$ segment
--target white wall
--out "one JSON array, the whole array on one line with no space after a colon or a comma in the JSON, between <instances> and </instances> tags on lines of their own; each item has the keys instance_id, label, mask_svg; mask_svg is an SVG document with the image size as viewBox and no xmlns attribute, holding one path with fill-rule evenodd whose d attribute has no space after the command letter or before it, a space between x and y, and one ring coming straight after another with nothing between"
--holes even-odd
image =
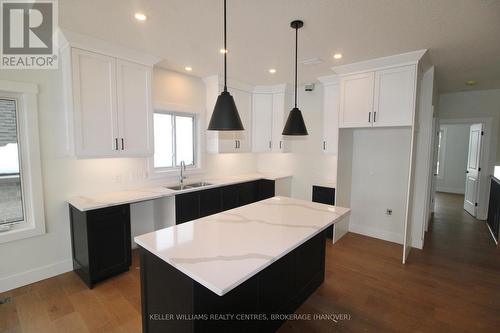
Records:
<instances>
[{"instance_id":1,"label":"white wall","mask_svg":"<svg viewBox=\"0 0 500 333\"><path fill-rule=\"evenodd\" d=\"M423 247L425 227L430 216L433 172L432 166L434 133L433 135L434 109L436 96L435 73L433 66L423 73L419 86L419 96L417 105L417 109L415 129L416 134L415 138L416 142L415 147L414 169L412 185L412 199L409 220L411 228L412 247L421 248Z\"/></svg>"},{"instance_id":2,"label":"white wall","mask_svg":"<svg viewBox=\"0 0 500 333\"><path fill-rule=\"evenodd\" d=\"M299 107L302 112L308 131L309 135L304 137L288 138L291 142L291 152L275 154L269 153L258 154L257 161L257 165L258 171L265 172L276 172L293 174L292 185L292 197L308 200L311 200L313 184L330 184L336 182L337 163L337 159L336 155L327 155L322 153L323 109L323 89L321 85L316 85L316 89L311 92L306 92L303 86L299 87Z\"/></svg>"},{"instance_id":3,"label":"white wall","mask_svg":"<svg viewBox=\"0 0 500 333\"><path fill-rule=\"evenodd\" d=\"M147 179L147 158L125 158L80 160L70 157L61 156L62 147L65 143L63 138L64 130L60 74L58 71L44 70L33 71L27 70L1 70L0 79L34 83L38 84L40 92L38 98L40 139L47 233L41 236L7 243L0 244L0 292L64 272L72 269L71 256L71 247L68 208L65 200L73 196L118 190L165 182ZM164 103L175 104L205 110L205 92L202 80L178 73L162 70L154 70L154 98ZM215 156L203 154L206 172L214 174L225 175L252 172L256 170L256 159L250 154L228 154ZM151 202L133 205L132 226L135 235L153 229L153 208Z\"/></svg>"},{"instance_id":4,"label":"white wall","mask_svg":"<svg viewBox=\"0 0 500 333\"><path fill-rule=\"evenodd\" d=\"M411 137L411 128L370 128L366 129L342 130L343 131L352 131L353 140L352 149L351 208L349 231L350 231L402 244L403 240L409 164L409 156ZM386 209L392 209L392 215L386 215Z\"/></svg>"},{"instance_id":5,"label":"white wall","mask_svg":"<svg viewBox=\"0 0 500 333\"><path fill-rule=\"evenodd\" d=\"M499 135L500 117L500 89L494 89L490 90L483 90L441 94L439 101L439 111L438 115L441 122L449 123L460 121L463 119L481 118L486 120L485 136L482 143L484 151L489 152L489 163L484 162L482 166L477 218L483 220L487 218L487 212L489 188L489 175L493 174L495 165L500 163L500 139Z\"/></svg>"},{"instance_id":6,"label":"white wall","mask_svg":"<svg viewBox=\"0 0 500 333\"><path fill-rule=\"evenodd\" d=\"M480 90L441 94L439 100L439 119L458 119L481 118L492 118L493 120L491 152L490 157L492 164L500 164L500 138L498 134L498 129L500 125L500 89L494 89L490 90ZM488 171L493 172L493 168Z\"/></svg>"},{"instance_id":7,"label":"white wall","mask_svg":"<svg viewBox=\"0 0 500 333\"><path fill-rule=\"evenodd\" d=\"M465 194L465 173L467 162L468 151L469 133L470 125L464 124L451 124L449 125L442 125L440 126L446 134L444 146L444 152L442 161L444 166L441 168L442 174L437 179L437 191L442 192Z\"/></svg>"}]
</instances>

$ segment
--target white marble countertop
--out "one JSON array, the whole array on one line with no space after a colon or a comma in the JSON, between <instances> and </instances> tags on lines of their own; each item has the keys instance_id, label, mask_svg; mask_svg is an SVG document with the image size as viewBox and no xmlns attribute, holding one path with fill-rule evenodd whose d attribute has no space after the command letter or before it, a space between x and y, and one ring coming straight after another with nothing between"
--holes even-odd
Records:
<instances>
[{"instance_id":1,"label":"white marble countertop","mask_svg":"<svg viewBox=\"0 0 500 333\"><path fill-rule=\"evenodd\" d=\"M350 209L336 206L332 206L284 197L274 197L265 200L185 223L135 237L135 242L145 249L220 296L225 294L314 236L349 213Z\"/></svg>"},{"instance_id":2,"label":"white marble countertop","mask_svg":"<svg viewBox=\"0 0 500 333\"><path fill-rule=\"evenodd\" d=\"M194 183L201 180L210 183L211 185L196 188L192 188L180 190L171 190L166 187L179 185L175 183L167 183L163 185L150 187L123 190L119 191L102 193L91 195L74 196L66 201L80 211L85 211L131 203L140 202L170 196L217 187L262 179L276 180L291 177L291 175L275 174L266 174L256 173L234 176L197 179L193 178L185 181L185 184Z\"/></svg>"}]
</instances>

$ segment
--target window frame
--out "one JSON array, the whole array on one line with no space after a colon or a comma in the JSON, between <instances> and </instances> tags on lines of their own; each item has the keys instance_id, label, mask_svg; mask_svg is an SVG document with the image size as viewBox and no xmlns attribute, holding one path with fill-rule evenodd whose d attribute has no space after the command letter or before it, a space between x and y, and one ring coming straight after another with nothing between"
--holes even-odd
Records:
<instances>
[{"instance_id":1,"label":"window frame","mask_svg":"<svg viewBox=\"0 0 500 333\"><path fill-rule=\"evenodd\" d=\"M201 123L202 119L200 111L189 108L176 105L166 104L155 104L153 110L153 120L155 113L166 114L171 114L173 119L176 116L193 117L193 165L186 165L186 174L192 174L203 173L201 148L203 139L201 132L202 125ZM148 160L149 178L153 179L173 177L179 173L179 166L163 167L155 168L154 163L154 150L152 155ZM173 149L174 163L175 161L176 150L175 143L175 127L172 132L173 140ZM153 147L154 145L154 133L153 134ZM152 127L154 131L154 122Z\"/></svg>"},{"instance_id":2,"label":"window frame","mask_svg":"<svg viewBox=\"0 0 500 333\"><path fill-rule=\"evenodd\" d=\"M0 80L0 98L11 99L16 100L16 111L17 133L20 167L19 174L21 181L21 187L23 204L24 220L21 222L16 222L3 224L3 226L9 226L9 228L0 232L0 243L4 243L17 240L40 235L45 234L45 221L42 178L39 141L38 118L38 109L37 100L38 88L36 84Z\"/></svg>"},{"instance_id":3,"label":"window frame","mask_svg":"<svg viewBox=\"0 0 500 333\"><path fill-rule=\"evenodd\" d=\"M440 127L438 133L438 140L436 166L436 178L439 179L443 179L444 177L444 166L446 150L447 131L447 127Z\"/></svg>"}]
</instances>

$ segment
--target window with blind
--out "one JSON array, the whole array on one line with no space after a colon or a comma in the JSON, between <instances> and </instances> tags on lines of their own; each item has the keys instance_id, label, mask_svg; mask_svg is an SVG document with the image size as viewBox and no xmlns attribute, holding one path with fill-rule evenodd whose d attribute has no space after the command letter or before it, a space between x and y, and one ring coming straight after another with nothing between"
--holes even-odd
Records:
<instances>
[{"instance_id":1,"label":"window with blind","mask_svg":"<svg viewBox=\"0 0 500 333\"><path fill-rule=\"evenodd\" d=\"M22 179L20 171L20 151L18 133L18 117L17 113L16 100L5 98L0 98L0 224L8 224L24 221L24 212L22 186Z\"/></svg>"}]
</instances>

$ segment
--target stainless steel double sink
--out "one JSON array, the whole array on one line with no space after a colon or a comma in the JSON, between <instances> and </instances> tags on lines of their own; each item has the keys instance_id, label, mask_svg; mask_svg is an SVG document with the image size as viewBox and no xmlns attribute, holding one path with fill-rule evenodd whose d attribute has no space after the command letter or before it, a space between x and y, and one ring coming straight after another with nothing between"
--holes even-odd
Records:
<instances>
[{"instance_id":1,"label":"stainless steel double sink","mask_svg":"<svg viewBox=\"0 0 500 333\"><path fill-rule=\"evenodd\" d=\"M207 186L213 185L214 184L202 181L200 182L192 183L188 184L184 184L175 186L167 187L166 188L173 190L180 191L178 190L190 189Z\"/></svg>"}]
</instances>

